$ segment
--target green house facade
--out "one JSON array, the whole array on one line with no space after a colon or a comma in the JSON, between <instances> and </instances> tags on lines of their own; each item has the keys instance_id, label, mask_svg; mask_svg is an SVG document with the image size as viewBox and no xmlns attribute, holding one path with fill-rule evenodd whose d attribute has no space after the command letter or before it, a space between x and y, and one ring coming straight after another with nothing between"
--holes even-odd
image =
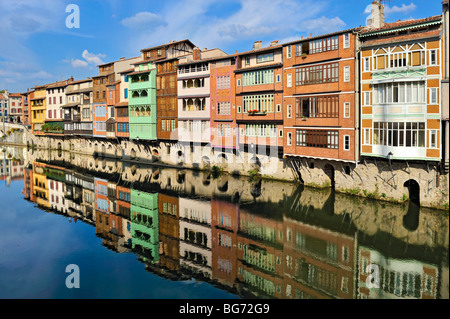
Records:
<instances>
[{"instance_id":1,"label":"green house facade","mask_svg":"<svg viewBox=\"0 0 450 319\"><path fill-rule=\"evenodd\" d=\"M159 261L159 233L158 210L158 193L153 194L133 189L131 189L130 195L131 207L130 205L131 217L132 250L147 262L154 263Z\"/></svg>"},{"instance_id":2,"label":"green house facade","mask_svg":"<svg viewBox=\"0 0 450 319\"><path fill-rule=\"evenodd\" d=\"M157 140L157 124L156 109L157 105L156 98L156 67L150 62L135 65L135 71L128 75L129 83L129 121L130 139L135 140Z\"/></svg>"}]
</instances>

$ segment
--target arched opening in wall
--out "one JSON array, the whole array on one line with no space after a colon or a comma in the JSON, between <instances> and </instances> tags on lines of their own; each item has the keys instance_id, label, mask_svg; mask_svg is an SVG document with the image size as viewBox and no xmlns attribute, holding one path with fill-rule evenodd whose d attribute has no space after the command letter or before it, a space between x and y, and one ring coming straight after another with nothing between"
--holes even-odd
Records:
<instances>
[{"instance_id":1,"label":"arched opening in wall","mask_svg":"<svg viewBox=\"0 0 450 319\"><path fill-rule=\"evenodd\" d=\"M217 187L219 191L224 193L228 191L228 181L226 181L220 185L217 186L219 187Z\"/></svg>"},{"instance_id":2,"label":"arched opening in wall","mask_svg":"<svg viewBox=\"0 0 450 319\"><path fill-rule=\"evenodd\" d=\"M237 190L232 196L231 201L234 203L239 203L240 199L240 194Z\"/></svg>"},{"instance_id":3,"label":"arched opening in wall","mask_svg":"<svg viewBox=\"0 0 450 319\"><path fill-rule=\"evenodd\" d=\"M105 155L106 153L106 146L104 145L102 145L102 154Z\"/></svg>"},{"instance_id":4,"label":"arched opening in wall","mask_svg":"<svg viewBox=\"0 0 450 319\"><path fill-rule=\"evenodd\" d=\"M255 199L261 196L262 192L261 188L262 182L261 178L256 184L255 183L251 191L252 198L253 197Z\"/></svg>"},{"instance_id":5,"label":"arched opening in wall","mask_svg":"<svg viewBox=\"0 0 450 319\"><path fill-rule=\"evenodd\" d=\"M99 144L95 143L94 148L94 153L97 154L98 152L98 145Z\"/></svg>"},{"instance_id":6,"label":"arched opening in wall","mask_svg":"<svg viewBox=\"0 0 450 319\"><path fill-rule=\"evenodd\" d=\"M209 157L207 156L203 156L202 159L203 164L209 165L211 162Z\"/></svg>"},{"instance_id":7,"label":"arched opening in wall","mask_svg":"<svg viewBox=\"0 0 450 319\"><path fill-rule=\"evenodd\" d=\"M180 149L177 153L178 158L179 157L182 157L183 155L183 153Z\"/></svg>"},{"instance_id":8,"label":"arched opening in wall","mask_svg":"<svg viewBox=\"0 0 450 319\"><path fill-rule=\"evenodd\" d=\"M157 149L153 149L152 153L154 157L155 156L159 156L159 151Z\"/></svg>"},{"instance_id":9,"label":"arched opening in wall","mask_svg":"<svg viewBox=\"0 0 450 319\"><path fill-rule=\"evenodd\" d=\"M334 167L330 164L326 164L324 168L324 170L325 174L329 177L332 189L335 189L335 171Z\"/></svg>"},{"instance_id":10,"label":"arched opening in wall","mask_svg":"<svg viewBox=\"0 0 450 319\"><path fill-rule=\"evenodd\" d=\"M102 169L105 170L107 165L105 157L102 161Z\"/></svg>"},{"instance_id":11,"label":"arched opening in wall","mask_svg":"<svg viewBox=\"0 0 450 319\"><path fill-rule=\"evenodd\" d=\"M178 173L177 174L177 183L179 184L183 184L185 181L185 172L180 172Z\"/></svg>"},{"instance_id":12,"label":"arched opening in wall","mask_svg":"<svg viewBox=\"0 0 450 319\"><path fill-rule=\"evenodd\" d=\"M418 206L420 206L420 187L417 181L410 179L412 180L409 180L404 183L404 187L407 187L409 194L409 200Z\"/></svg>"},{"instance_id":13,"label":"arched opening in wall","mask_svg":"<svg viewBox=\"0 0 450 319\"><path fill-rule=\"evenodd\" d=\"M203 179L202 184L205 186L209 186L211 181L211 174L205 174Z\"/></svg>"},{"instance_id":14,"label":"arched opening in wall","mask_svg":"<svg viewBox=\"0 0 450 319\"><path fill-rule=\"evenodd\" d=\"M403 217L403 225L406 229L410 231L414 231L418 229L419 225L420 206L416 205L414 202L410 201L408 206L408 210L406 214Z\"/></svg>"},{"instance_id":15,"label":"arched opening in wall","mask_svg":"<svg viewBox=\"0 0 450 319\"><path fill-rule=\"evenodd\" d=\"M97 169L99 165L99 162L98 164L99 160L98 158L95 158L95 168Z\"/></svg>"},{"instance_id":16,"label":"arched opening in wall","mask_svg":"<svg viewBox=\"0 0 450 319\"><path fill-rule=\"evenodd\" d=\"M224 153L220 153L217 158L217 162L220 164L226 164L228 162L228 158L226 154Z\"/></svg>"},{"instance_id":17,"label":"arched opening in wall","mask_svg":"<svg viewBox=\"0 0 450 319\"><path fill-rule=\"evenodd\" d=\"M130 158L133 160L137 159L136 158L136 151L133 149L132 149L130 154Z\"/></svg>"},{"instance_id":18,"label":"arched opening in wall","mask_svg":"<svg viewBox=\"0 0 450 319\"><path fill-rule=\"evenodd\" d=\"M160 172L161 171L157 170L153 173L153 178L154 180L158 180L160 176Z\"/></svg>"},{"instance_id":19,"label":"arched opening in wall","mask_svg":"<svg viewBox=\"0 0 450 319\"><path fill-rule=\"evenodd\" d=\"M58 157L62 157L62 145L59 141L57 148L58 153Z\"/></svg>"},{"instance_id":20,"label":"arched opening in wall","mask_svg":"<svg viewBox=\"0 0 450 319\"><path fill-rule=\"evenodd\" d=\"M135 176L137 171L136 165L132 165L130 169L132 176Z\"/></svg>"},{"instance_id":21,"label":"arched opening in wall","mask_svg":"<svg viewBox=\"0 0 450 319\"><path fill-rule=\"evenodd\" d=\"M262 164L259 158L259 157L254 156L254 157L251 158L250 163L255 165L260 168L261 168Z\"/></svg>"}]
</instances>

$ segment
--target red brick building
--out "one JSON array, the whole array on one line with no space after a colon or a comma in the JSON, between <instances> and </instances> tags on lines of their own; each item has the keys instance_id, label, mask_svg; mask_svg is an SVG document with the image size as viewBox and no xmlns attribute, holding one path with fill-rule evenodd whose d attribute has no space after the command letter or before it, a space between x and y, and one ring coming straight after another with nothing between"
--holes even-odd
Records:
<instances>
[{"instance_id":1,"label":"red brick building","mask_svg":"<svg viewBox=\"0 0 450 319\"><path fill-rule=\"evenodd\" d=\"M358 109L359 101L357 93L358 89L358 66L356 56L357 29L351 29L329 34L299 40L283 44L284 82L284 153L286 157L320 159L350 162L357 162L359 151L358 147L359 141L357 128L359 115Z\"/></svg>"}]
</instances>

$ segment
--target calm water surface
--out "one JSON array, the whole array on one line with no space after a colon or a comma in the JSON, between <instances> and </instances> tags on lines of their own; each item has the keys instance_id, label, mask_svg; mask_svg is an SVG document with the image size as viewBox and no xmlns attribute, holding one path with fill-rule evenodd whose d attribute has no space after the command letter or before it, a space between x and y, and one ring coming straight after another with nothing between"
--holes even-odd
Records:
<instances>
[{"instance_id":1,"label":"calm water surface","mask_svg":"<svg viewBox=\"0 0 450 319\"><path fill-rule=\"evenodd\" d=\"M440 299L449 297L448 216L441 212L417 207L412 204L392 204L338 194L330 190L315 190L293 184L168 168L62 153L37 152L8 148L0 156L0 298L115 298L196 299L277 298L281 299L338 298L352 299L369 298L395 298ZM67 289L67 265L78 265L80 272L80 289Z\"/></svg>"}]
</instances>

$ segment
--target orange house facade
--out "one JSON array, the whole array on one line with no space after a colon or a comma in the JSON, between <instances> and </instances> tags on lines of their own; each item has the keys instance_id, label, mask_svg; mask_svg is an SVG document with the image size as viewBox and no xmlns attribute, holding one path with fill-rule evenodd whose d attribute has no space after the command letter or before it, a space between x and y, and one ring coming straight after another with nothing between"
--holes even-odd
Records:
<instances>
[{"instance_id":1,"label":"orange house facade","mask_svg":"<svg viewBox=\"0 0 450 319\"><path fill-rule=\"evenodd\" d=\"M361 52L361 121L362 141L361 152L362 156L378 157L396 160L442 161L441 92L442 69L441 26L441 16L435 16L424 19L404 21L386 24L381 28L364 30L361 34L362 47Z\"/></svg>"},{"instance_id":2,"label":"orange house facade","mask_svg":"<svg viewBox=\"0 0 450 319\"><path fill-rule=\"evenodd\" d=\"M330 34L307 38L292 42L283 45L284 81L284 152L287 157L301 157L353 162L357 161L359 140L357 131L358 111L358 80L355 76L358 65L356 57L357 29L351 29Z\"/></svg>"}]
</instances>

